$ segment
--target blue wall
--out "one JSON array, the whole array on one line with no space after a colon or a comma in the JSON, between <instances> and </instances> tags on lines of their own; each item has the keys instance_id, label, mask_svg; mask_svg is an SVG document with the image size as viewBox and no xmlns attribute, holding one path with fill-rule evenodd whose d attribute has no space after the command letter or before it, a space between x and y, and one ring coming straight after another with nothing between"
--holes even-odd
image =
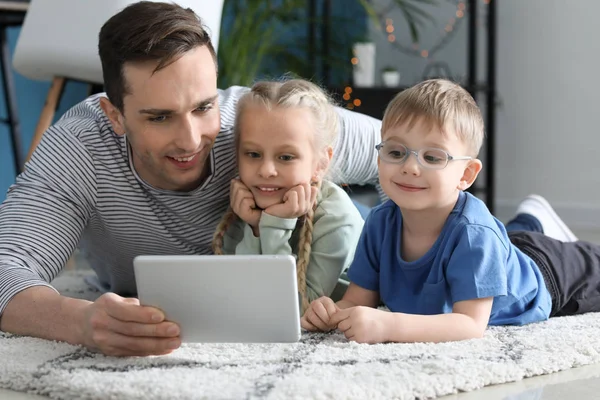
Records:
<instances>
[{"instance_id":1,"label":"blue wall","mask_svg":"<svg viewBox=\"0 0 600 400\"><path fill-rule=\"evenodd\" d=\"M23 158L27 154L39 116L43 107L51 82L33 81L22 76L12 69L16 87L18 112L21 124L21 135ZM10 130L7 124L0 122L0 202L4 200L7 189L14 181L16 176L12 154L12 147L10 137ZM86 84L75 82L68 82L55 118L59 117L69 108L86 97L88 89ZM11 51L14 52L15 45L21 28L8 28L8 35ZM7 112L3 93L4 88L0 83L0 88L2 92L0 96L0 118L6 118Z\"/></svg>"},{"instance_id":2,"label":"blue wall","mask_svg":"<svg viewBox=\"0 0 600 400\"><path fill-rule=\"evenodd\" d=\"M17 93L18 111L21 124L21 138L23 156L27 154L39 116L43 107L51 82L32 81L12 70ZM346 58L346 54L340 54L343 48L350 49L352 41L365 35L367 27L367 18L358 0L350 2L334 2L332 9L332 27L331 31L332 41L337 43L330 48L330 52L334 53L342 60ZM8 188L14 182L16 175L14 167L10 137L10 130L6 124L0 123L0 203L4 200ZM88 92L87 85L76 82L68 82L60 104L55 116L56 121L65 111L85 98ZM332 67L330 84L337 85L347 85L351 69L338 65ZM300 38L299 42L306 40L306 27L300 26L295 29L286 29L282 31L281 40L283 42ZM268 60L259 73L269 77L278 76L287 71L280 71L281 66L273 65ZM13 51L21 28L8 28L8 35L11 51ZM223 15L223 32L227 32L228 27L233 21L232 15ZM5 117L7 113L4 97L0 94L0 117ZM306 77L321 83L320 71L315 71L316 75ZM317 2L319 11L322 3Z\"/></svg>"}]
</instances>

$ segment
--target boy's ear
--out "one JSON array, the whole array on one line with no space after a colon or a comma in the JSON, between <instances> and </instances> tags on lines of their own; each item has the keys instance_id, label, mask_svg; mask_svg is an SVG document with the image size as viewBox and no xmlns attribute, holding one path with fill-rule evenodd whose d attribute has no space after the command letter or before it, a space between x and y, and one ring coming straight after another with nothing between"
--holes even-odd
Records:
<instances>
[{"instance_id":1,"label":"boy's ear","mask_svg":"<svg viewBox=\"0 0 600 400\"><path fill-rule=\"evenodd\" d=\"M112 104L108 98L102 97L100 99L100 106L106 115L109 119L113 127L113 129L117 135L123 135L126 133L125 126L124 126L122 113Z\"/></svg>"},{"instance_id":2,"label":"boy's ear","mask_svg":"<svg viewBox=\"0 0 600 400\"><path fill-rule=\"evenodd\" d=\"M463 191L469 188L473 184L482 168L482 162L478 159L474 159L469 161L468 161L460 181L458 185L458 189Z\"/></svg>"}]
</instances>

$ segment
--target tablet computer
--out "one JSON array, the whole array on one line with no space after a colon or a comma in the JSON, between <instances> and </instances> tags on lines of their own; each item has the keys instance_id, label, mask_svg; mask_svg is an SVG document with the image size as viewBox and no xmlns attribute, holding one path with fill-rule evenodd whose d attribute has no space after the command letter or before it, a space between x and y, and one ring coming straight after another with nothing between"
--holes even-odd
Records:
<instances>
[{"instance_id":1,"label":"tablet computer","mask_svg":"<svg viewBox=\"0 0 600 400\"><path fill-rule=\"evenodd\" d=\"M301 334L295 259L289 255L209 255L187 256L146 255L136 257L133 262L138 295L141 304L160 308L169 320L180 325L182 342L229 342L252 343L297 342Z\"/></svg>"}]
</instances>

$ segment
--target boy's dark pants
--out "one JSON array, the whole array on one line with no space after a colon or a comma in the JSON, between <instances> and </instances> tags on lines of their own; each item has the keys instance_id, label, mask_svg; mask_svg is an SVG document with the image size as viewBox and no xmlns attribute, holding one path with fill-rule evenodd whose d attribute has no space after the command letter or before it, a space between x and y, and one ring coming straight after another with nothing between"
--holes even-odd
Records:
<instances>
[{"instance_id":1,"label":"boy's dark pants","mask_svg":"<svg viewBox=\"0 0 600 400\"><path fill-rule=\"evenodd\" d=\"M533 259L540 269L552 298L552 310L550 316L561 316L600 311L600 246L585 241L569 242L563 242L550 238L539 232L519 231L509 232L509 237L512 243L524 253Z\"/></svg>"}]
</instances>

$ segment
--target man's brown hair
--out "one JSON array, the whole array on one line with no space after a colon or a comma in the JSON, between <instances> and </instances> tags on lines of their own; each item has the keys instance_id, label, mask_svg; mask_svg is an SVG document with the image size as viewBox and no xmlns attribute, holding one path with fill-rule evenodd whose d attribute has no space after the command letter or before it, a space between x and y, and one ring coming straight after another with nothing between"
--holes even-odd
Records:
<instances>
[{"instance_id":1,"label":"man's brown hair","mask_svg":"<svg viewBox=\"0 0 600 400\"><path fill-rule=\"evenodd\" d=\"M99 54L102 64L104 88L111 103L123 113L123 100L128 91L127 83L124 76L124 65L129 62L157 61L157 65L154 72L166 67L191 50L199 46L206 46L212 55L216 66L217 57L209 36L200 19L191 9L184 8L176 4L150 1L142 1L131 4L113 16L102 26L99 36Z\"/></svg>"}]
</instances>

